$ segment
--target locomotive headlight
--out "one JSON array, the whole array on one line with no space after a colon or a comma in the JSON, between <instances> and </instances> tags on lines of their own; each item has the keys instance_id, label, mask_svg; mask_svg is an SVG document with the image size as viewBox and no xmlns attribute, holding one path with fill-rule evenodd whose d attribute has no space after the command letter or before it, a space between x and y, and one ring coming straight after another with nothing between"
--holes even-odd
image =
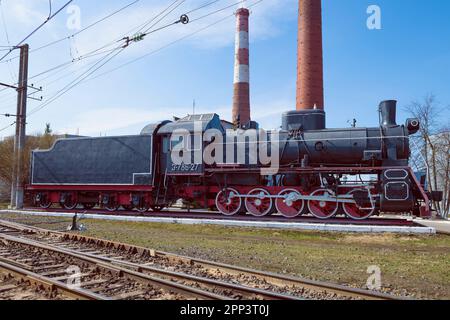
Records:
<instances>
[{"instance_id":1,"label":"locomotive headlight","mask_svg":"<svg viewBox=\"0 0 450 320\"><path fill-rule=\"evenodd\" d=\"M409 135L412 135L416 133L420 130L420 123L419 119L413 118L415 119L408 119L406 123L406 126L408 130Z\"/></svg>"}]
</instances>

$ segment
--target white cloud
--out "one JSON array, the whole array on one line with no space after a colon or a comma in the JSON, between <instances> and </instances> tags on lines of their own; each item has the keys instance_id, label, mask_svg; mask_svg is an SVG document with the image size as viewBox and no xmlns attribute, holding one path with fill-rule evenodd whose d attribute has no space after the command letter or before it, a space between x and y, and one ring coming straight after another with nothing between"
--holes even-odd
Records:
<instances>
[{"instance_id":1,"label":"white cloud","mask_svg":"<svg viewBox=\"0 0 450 320\"><path fill-rule=\"evenodd\" d=\"M106 107L80 113L70 120L70 125L57 131L61 133L87 135L97 136L101 133L110 135L110 133L121 129L136 134L147 124L154 123L165 120L171 120L173 116L182 117L186 115L186 108L182 107L176 108L153 108L149 107L145 109L129 108L128 107L122 108L117 107L111 108ZM282 112L292 109L292 102L281 100L276 100L261 104L252 104L252 110L254 115L253 120L259 122L261 127L272 129L278 128L281 124L281 116ZM231 119L231 106L219 106L212 108L208 108L216 113L223 119ZM196 113L209 113L209 111L199 109Z\"/></svg>"},{"instance_id":2,"label":"white cloud","mask_svg":"<svg viewBox=\"0 0 450 320\"><path fill-rule=\"evenodd\" d=\"M10 22L21 25L24 27L35 25L38 23L42 23L48 16L48 10L46 14L41 11L44 0L31 1L23 0L16 0L12 1L4 2L2 4L6 12L5 13L7 19L9 18ZM46 1L47 5L48 8L48 1Z\"/></svg>"}]
</instances>

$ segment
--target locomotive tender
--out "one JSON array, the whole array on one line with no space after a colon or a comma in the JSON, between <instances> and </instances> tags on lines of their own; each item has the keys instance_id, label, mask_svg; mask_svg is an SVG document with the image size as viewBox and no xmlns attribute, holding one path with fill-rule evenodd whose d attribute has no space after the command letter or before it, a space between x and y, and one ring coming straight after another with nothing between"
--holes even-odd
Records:
<instances>
[{"instance_id":1,"label":"locomotive tender","mask_svg":"<svg viewBox=\"0 0 450 320\"><path fill-rule=\"evenodd\" d=\"M308 213L320 219L327 219L343 213L350 218L360 220L382 212L409 212L426 217L430 214L429 196L408 165L410 153L409 136L417 132L420 126L418 119L409 119L404 126L396 124L396 101L385 101L380 104L380 125L373 128L326 129L324 110L307 110L293 111L283 114L281 130L265 133L268 155L277 156L278 166L274 172L261 170L268 166L252 156L252 150L261 151L261 145L253 149L248 138L252 130L235 129L229 122L223 121L215 114L193 115L174 121L165 121L145 127L139 136L61 139L49 150L37 150L32 153L31 182L27 189L35 205L46 209L57 203L66 209L75 209L78 205L88 209L98 206L114 212L121 207L127 210L135 209L141 212L151 210L158 211L181 199L198 207L212 209L229 216L246 212L257 217L278 213L290 219ZM215 156L224 161L206 162L202 154L214 141L200 138L212 130L226 142L216 145ZM175 162L174 154L193 161ZM244 150L244 156L239 158L237 149ZM236 142L240 140L244 147L240 149ZM249 127L257 128L257 124L253 123ZM231 149L228 141L233 141Z\"/></svg>"}]
</instances>

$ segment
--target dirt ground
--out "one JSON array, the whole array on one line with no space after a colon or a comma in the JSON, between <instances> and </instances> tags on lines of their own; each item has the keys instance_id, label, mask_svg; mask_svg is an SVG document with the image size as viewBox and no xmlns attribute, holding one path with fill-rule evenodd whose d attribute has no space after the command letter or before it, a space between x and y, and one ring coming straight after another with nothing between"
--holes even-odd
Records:
<instances>
[{"instance_id":1,"label":"dirt ground","mask_svg":"<svg viewBox=\"0 0 450 320\"><path fill-rule=\"evenodd\" d=\"M215 226L190 226L186 225L86 220L81 221L87 228L86 235L153 248L159 250L268 271L299 276L315 280L325 281L364 288L370 275L366 272L370 266L378 266L381 271L382 291L424 299L450 299L450 236L443 235L427 236L383 234L379 235L286 231L238 228ZM70 223L70 219L58 218L31 217L15 215L0 215L0 219L9 220L55 230L64 230Z\"/></svg>"}]
</instances>

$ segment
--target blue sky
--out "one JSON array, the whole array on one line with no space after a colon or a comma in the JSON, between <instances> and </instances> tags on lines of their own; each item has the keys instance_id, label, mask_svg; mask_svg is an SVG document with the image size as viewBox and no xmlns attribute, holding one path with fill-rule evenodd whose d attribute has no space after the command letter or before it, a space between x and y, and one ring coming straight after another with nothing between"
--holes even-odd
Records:
<instances>
[{"instance_id":1,"label":"blue sky","mask_svg":"<svg viewBox=\"0 0 450 320\"><path fill-rule=\"evenodd\" d=\"M323 0L325 89L328 127L346 127L349 119L357 118L359 126L376 126L378 122L377 105L383 99L398 99L400 107L399 123L408 116L400 109L414 100L422 99L427 93L434 93L443 106L450 104L450 1L400 0ZM196 99L197 113L218 112L224 119L230 119L233 86L234 44L235 21L232 17L187 39L105 76L86 81L28 119L28 133L42 131L46 122L50 122L55 132L96 136L105 135L136 134L148 123L192 113L192 99ZM277 128L281 121L281 113L295 108L297 24L297 0L265 0L251 9L251 93L253 118L266 128ZM130 29L141 24L158 13L172 1L141 0L133 6L74 38L30 54L30 76L34 75L89 52L123 36ZM141 56L232 14L235 9L231 8L188 25L177 25L156 33L143 41L132 45L97 72L94 76ZM14 45L47 17L49 9L47 0L1 0L10 42ZM32 83L44 87L44 102L102 56L96 56L33 79ZM80 8L82 28L125 5L133 0L103 0L99 1L75 0L74 4ZM65 11L28 41L32 49L75 32L66 26L71 14ZM187 0L157 26L162 26L175 20L182 14L207 2L207 0ZM367 7L374 4L381 8L382 30L370 30L366 27ZM12 83L19 63L16 59L6 63L0 63L0 82ZM15 112L15 92L6 90L0 92L0 113ZM211 6L191 13L191 20L236 2L221 0ZM8 45L2 22L0 28L0 46ZM0 129L11 123L11 119L0 117ZM39 107L42 103L29 100L29 110ZM53 0L53 10L65 3L65 0ZM14 133L12 127L0 133L0 137ZM448 108L441 118L444 123L449 121ZM17 55L13 52L6 60ZM249 5L257 0L247 0Z\"/></svg>"}]
</instances>

